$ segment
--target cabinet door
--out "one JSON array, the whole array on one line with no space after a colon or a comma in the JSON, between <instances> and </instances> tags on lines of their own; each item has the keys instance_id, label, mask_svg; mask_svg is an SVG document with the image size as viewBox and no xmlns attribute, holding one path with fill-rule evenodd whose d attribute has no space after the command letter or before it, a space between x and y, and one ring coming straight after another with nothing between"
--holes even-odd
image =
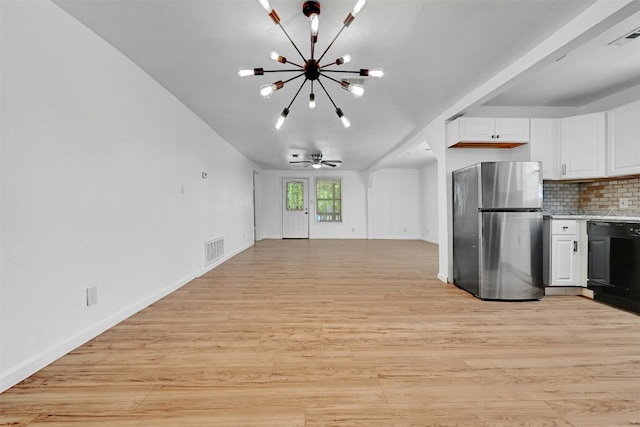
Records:
<instances>
[{"instance_id":1,"label":"cabinet door","mask_svg":"<svg viewBox=\"0 0 640 427\"><path fill-rule=\"evenodd\" d=\"M462 117L460 120L460 141L471 141L496 142L495 134L494 123L494 118L474 118Z\"/></svg>"},{"instance_id":2,"label":"cabinet door","mask_svg":"<svg viewBox=\"0 0 640 427\"><path fill-rule=\"evenodd\" d=\"M555 180L559 177L558 171L559 157L559 153L557 141L557 119L531 119L530 124L530 159L533 161L538 161L542 162L543 174L543 179Z\"/></svg>"},{"instance_id":3,"label":"cabinet door","mask_svg":"<svg viewBox=\"0 0 640 427\"><path fill-rule=\"evenodd\" d=\"M612 110L607 113L608 123L608 147L609 151L607 172L609 176L614 176L636 174L640 174L640 101Z\"/></svg>"},{"instance_id":4,"label":"cabinet door","mask_svg":"<svg viewBox=\"0 0 640 427\"><path fill-rule=\"evenodd\" d=\"M559 286L579 286L579 274L580 270L579 265L578 244L577 235L552 235L551 285Z\"/></svg>"},{"instance_id":5,"label":"cabinet door","mask_svg":"<svg viewBox=\"0 0 640 427\"><path fill-rule=\"evenodd\" d=\"M495 136L499 141L512 142L529 142L530 136L529 119L517 118L497 118L495 121Z\"/></svg>"},{"instance_id":6,"label":"cabinet door","mask_svg":"<svg viewBox=\"0 0 640 427\"><path fill-rule=\"evenodd\" d=\"M605 177L605 113L590 114L565 118L560 121L561 130L560 134L561 158L561 179L590 178Z\"/></svg>"}]
</instances>

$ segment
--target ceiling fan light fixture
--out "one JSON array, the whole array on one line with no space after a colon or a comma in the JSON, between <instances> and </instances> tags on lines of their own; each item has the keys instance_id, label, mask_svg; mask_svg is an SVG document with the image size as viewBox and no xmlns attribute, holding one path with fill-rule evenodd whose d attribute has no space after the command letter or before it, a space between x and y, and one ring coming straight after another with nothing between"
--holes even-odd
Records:
<instances>
[{"instance_id":1,"label":"ceiling fan light fixture","mask_svg":"<svg viewBox=\"0 0 640 427\"><path fill-rule=\"evenodd\" d=\"M322 167L321 163L314 163L310 166L312 166L312 168L316 169L320 169Z\"/></svg>"},{"instance_id":2,"label":"ceiling fan light fixture","mask_svg":"<svg viewBox=\"0 0 640 427\"><path fill-rule=\"evenodd\" d=\"M312 110L316 108L316 102L314 93L311 93L309 97L309 108L312 109Z\"/></svg>"}]
</instances>

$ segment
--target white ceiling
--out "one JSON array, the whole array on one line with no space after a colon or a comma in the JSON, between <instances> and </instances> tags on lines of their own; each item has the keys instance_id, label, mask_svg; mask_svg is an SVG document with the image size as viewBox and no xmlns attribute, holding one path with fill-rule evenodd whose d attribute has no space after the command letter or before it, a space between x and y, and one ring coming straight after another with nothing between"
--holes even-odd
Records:
<instances>
[{"instance_id":1,"label":"white ceiling","mask_svg":"<svg viewBox=\"0 0 640 427\"><path fill-rule=\"evenodd\" d=\"M350 52L354 61L344 69L385 68L385 78L369 80L365 97L356 100L331 81L324 83L330 95L353 123L348 130L341 126L328 99L316 85L317 109L311 112L306 105L309 91L307 84L294 104L282 129L275 131L274 124L282 109L290 103L302 80L295 80L266 100L257 94L260 85L287 78L292 74L273 74L240 78L236 74L239 67L289 68L268 60L269 51L276 50L294 62L302 61L284 35L255 0L55 0L56 3L121 51L159 82L241 152L264 168L273 169L296 168L288 163L294 153L306 155L320 151L326 158L343 160L342 168L362 170L383 159L385 164L397 167L414 167L431 159L426 149L412 147L407 150L415 154L398 153L397 148L444 110L528 51L592 4L592 0L370 0L351 26L345 29L326 56L331 60ZM282 19L281 23L305 55L309 52L308 20L301 13L302 0L270 0ZM338 31L356 0L323 0L318 51L322 51Z\"/></svg>"},{"instance_id":2,"label":"white ceiling","mask_svg":"<svg viewBox=\"0 0 640 427\"><path fill-rule=\"evenodd\" d=\"M640 27L640 12L637 12L618 23L544 68L524 78L515 86L507 90L486 103L487 106L539 106L562 107L581 107L611 94L640 84L640 38L619 46L610 43Z\"/></svg>"}]
</instances>

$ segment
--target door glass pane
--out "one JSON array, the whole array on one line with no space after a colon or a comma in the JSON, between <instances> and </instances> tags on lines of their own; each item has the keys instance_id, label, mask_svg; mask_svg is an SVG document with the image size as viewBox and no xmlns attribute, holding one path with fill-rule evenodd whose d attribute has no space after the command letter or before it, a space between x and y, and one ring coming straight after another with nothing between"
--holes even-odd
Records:
<instances>
[{"instance_id":1,"label":"door glass pane","mask_svg":"<svg viewBox=\"0 0 640 427\"><path fill-rule=\"evenodd\" d=\"M287 182L287 200L286 209L289 211L302 211L304 203L304 188L302 182Z\"/></svg>"}]
</instances>

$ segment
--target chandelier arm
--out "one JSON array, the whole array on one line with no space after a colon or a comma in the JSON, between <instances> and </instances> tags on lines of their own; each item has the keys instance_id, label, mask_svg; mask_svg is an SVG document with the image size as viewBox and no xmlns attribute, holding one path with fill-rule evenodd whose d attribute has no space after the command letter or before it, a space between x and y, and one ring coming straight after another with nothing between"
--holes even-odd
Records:
<instances>
[{"instance_id":1,"label":"chandelier arm","mask_svg":"<svg viewBox=\"0 0 640 427\"><path fill-rule=\"evenodd\" d=\"M342 82L327 75L323 74L324 72L323 70L323 73L321 73L322 76L339 84L342 85Z\"/></svg>"},{"instance_id":2,"label":"chandelier arm","mask_svg":"<svg viewBox=\"0 0 640 427\"><path fill-rule=\"evenodd\" d=\"M322 59L332 46L333 44L347 26L345 25L342 26L342 27L322 54L317 61L319 63L320 63Z\"/></svg>"},{"instance_id":3,"label":"chandelier arm","mask_svg":"<svg viewBox=\"0 0 640 427\"><path fill-rule=\"evenodd\" d=\"M338 108L337 106L331 97L320 79L317 79L318 84L319 83L323 90L326 94L330 101L336 109ZM328 76L323 76L326 77Z\"/></svg>"},{"instance_id":4,"label":"chandelier arm","mask_svg":"<svg viewBox=\"0 0 640 427\"><path fill-rule=\"evenodd\" d=\"M283 85L302 76L305 74L303 73L300 74L295 76L291 78L284 81L283 80ZM306 79L305 80L306 82Z\"/></svg>"},{"instance_id":5,"label":"chandelier arm","mask_svg":"<svg viewBox=\"0 0 640 427\"><path fill-rule=\"evenodd\" d=\"M315 49L315 45L313 36L311 36L310 47L311 57L312 61L314 58Z\"/></svg>"},{"instance_id":6,"label":"chandelier arm","mask_svg":"<svg viewBox=\"0 0 640 427\"><path fill-rule=\"evenodd\" d=\"M283 69L267 70L263 70L264 73L268 73L287 72L300 72L302 68L302 67L299 69Z\"/></svg>"},{"instance_id":7,"label":"chandelier arm","mask_svg":"<svg viewBox=\"0 0 640 427\"><path fill-rule=\"evenodd\" d=\"M283 26L278 22L278 25L282 30L291 43L302 59L304 63L305 62L306 64L306 59L297 46L291 38Z\"/></svg>"},{"instance_id":8,"label":"chandelier arm","mask_svg":"<svg viewBox=\"0 0 640 427\"><path fill-rule=\"evenodd\" d=\"M287 109L290 109L293 103L297 97L303 87L307 81L308 79L305 78L305 79L299 88L291 101L288 106Z\"/></svg>"},{"instance_id":9,"label":"chandelier arm","mask_svg":"<svg viewBox=\"0 0 640 427\"><path fill-rule=\"evenodd\" d=\"M288 60L287 59L286 63L296 66L302 69L303 67L304 69L304 66L290 61Z\"/></svg>"},{"instance_id":10,"label":"chandelier arm","mask_svg":"<svg viewBox=\"0 0 640 427\"><path fill-rule=\"evenodd\" d=\"M361 71L351 70L338 70L326 69L322 69L322 73L328 72L339 73L350 73L361 74Z\"/></svg>"}]
</instances>

